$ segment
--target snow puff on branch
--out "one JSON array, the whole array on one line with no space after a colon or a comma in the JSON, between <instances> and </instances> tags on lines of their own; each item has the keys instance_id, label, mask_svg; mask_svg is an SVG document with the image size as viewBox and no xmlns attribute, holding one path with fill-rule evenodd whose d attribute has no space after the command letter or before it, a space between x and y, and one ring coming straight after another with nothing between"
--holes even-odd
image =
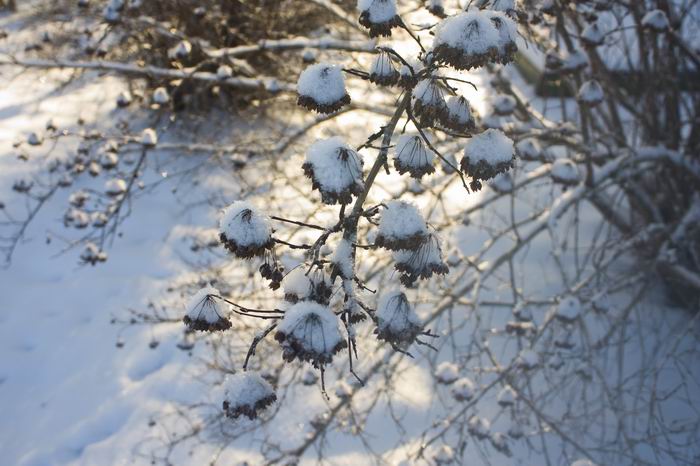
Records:
<instances>
[{"instance_id":1,"label":"snow puff on branch","mask_svg":"<svg viewBox=\"0 0 700 466\"><path fill-rule=\"evenodd\" d=\"M269 218L261 213L246 201L236 201L225 209L220 221L220 240L229 251L240 258L250 258L264 255L265 251L272 248L274 241L271 235L273 231Z\"/></svg>"},{"instance_id":2,"label":"snow puff on branch","mask_svg":"<svg viewBox=\"0 0 700 466\"><path fill-rule=\"evenodd\" d=\"M340 66L325 63L320 63L307 67L300 75L297 82L298 104L305 108L326 114L335 112L344 106L350 104L351 100L346 90L344 77Z\"/></svg>"},{"instance_id":3,"label":"snow puff on branch","mask_svg":"<svg viewBox=\"0 0 700 466\"><path fill-rule=\"evenodd\" d=\"M359 21L360 25L368 29L370 37L386 36L385 37L391 36L391 29L401 26L402 22L397 13L397 7L396 0L358 0L357 8L360 12Z\"/></svg>"},{"instance_id":4,"label":"snow puff on branch","mask_svg":"<svg viewBox=\"0 0 700 466\"><path fill-rule=\"evenodd\" d=\"M244 372L227 376L224 382L225 395L224 393L223 409L226 416L235 419L242 415L247 416L250 420L257 418L259 413L268 407L276 401L277 397L271 385L258 374L251 372Z\"/></svg>"},{"instance_id":5,"label":"snow puff on branch","mask_svg":"<svg viewBox=\"0 0 700 466\"><path fill-rule=\"evenodd\" d=\"M400 77L400 73L396 68L392 59L389 53L382 50L375 57L370 70L369 77L370 82L380 85L387 86L392 86L398 83Z\"/></svg>"},{"instance_id":6,"label":"snow puff on branch","mask_svg":"<svg viewBox=\"0 0 700 466\"><path fill-rule=\"evenodd\" d=\"M328 304L332 292L331 283L323 271L317 268L313 272L307 273L304 266L300 265L288 273L283 280L284 299L291 304L295 304L301 301L311 301L326 305Z\"/></svg>"},{"instance_id":7,"label":"snow puff on branch","mask_svg":"<svg viewBox=\"0 0 700 466\"><path fill-rule=\"evenodd\" d=\"M481 181L486 181L496 176L498 174L504 172L513 167L514 153L514 148L513 141L505 135L502 131L495 129L488 129L482 133L471 138L467 143L464 150L464 156L461 162L461 167L465 174L469 175L472 179L470 186L473 190L478 191L482 186Z\"/></svg>"},{"instance_id":8,"label":"snow puff on branch","mask_svg":"<svg viewBox=\"0 0 700 466\"><path fill-rule=\"evenodd\" d=\"M400 279L401 283L408 287L413 286L418 279L429 279L433 274L444 275L449 272L449 268L444 262L442 256L442 251L437 236L431 233L425 238L421 242L418 246L411 249L403 249L394 252L395 267L397 271L402 273Z\"/></svg>"},{"instance_id":9,"label":"snow puff on branch","mask_svg":"<svg viewBox=\"0 0 700 466\"><path fill-rule=\"evenodd\" d=\"M375 330L378 339L386 341L395 346L404 348L413 343L422 330L422 324L415 311L404 293L400 291L391 291L382 295L379 300L376 313L377 327Z\"/></svg>"},{"instance_id":10,"label":"snow puff on branch","mask_svg":"<svg viewBox=\"0 0 700 466\"><path fill-rule=\"evenodd\" d=\"M396 145L394 156L394 165L399 174L410 173L411 177L419 179L427 174L432 174L435 170L433 163L435 156L431 149L427 148L421 136L415 135L403 134L399 139Z\"/></svg>"},{"instance_id":11,"label":"snow puff on branch","mask_svg":"<svg viewBox=\"0 0 700 466\"><path fill-rule=\"evenodd\" d=\"M362 174L363 161L361 156L348 145L340 137L333 137L328 139L320 140L311 145L307 151L306 160L302 167L305 173L312 181L312 188L320 191L323 203L330 205L338 203L347 204L351 202L353 196L361 194L364 189Z\"/></svg>"},{"instance_id":12,"label":"snow puff on branch","mask_svg":"<svg viewBox=\"0 0 700 466\"><path fill-rule=\"evenodd\" d=\"M213 331L224 331L231 327L231 323L229 319L225 317L226 311L219 300L216 297L220 295L218 290L210 286L202 289L190 298L186 308L186 314L182 320L190 330L215 332Z\"/></svg>"},{"instance_id":13,"label":"snow puff on branch","mask_svg":"<svg viewBox=\"0 0 700 466\"><path fill-rule=\"evenodd\" d=\"M375 241L375 245L391 250L410 249L416 248L424 241L428 234L428 228L426 222L417 207L410 203L399 200L393 200L388 202L382 212L379 227L379 231Z\"/></svg>"}]
</instances>

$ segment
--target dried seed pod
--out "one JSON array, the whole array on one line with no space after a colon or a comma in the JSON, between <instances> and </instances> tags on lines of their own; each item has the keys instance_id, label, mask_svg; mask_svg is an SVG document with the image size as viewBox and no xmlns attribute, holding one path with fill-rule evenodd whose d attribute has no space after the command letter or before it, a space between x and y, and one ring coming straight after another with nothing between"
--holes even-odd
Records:
<instances>
[{"instance_id":1,"label":"dried seed pod","mask_svg":"<svg viewBox=\"0 0 700 466\"><path fill-rule=\"evenodd\" d=\"M417 279L429 279L433 274L444 275L448 273L449 269L442 259L442 253L438 238L433 234L429 234L420 244L417 248L413 249L394 251L395 269L402 273L400 280L405 286L412 287Z\"/></svg>"},{"instance_id":2,"label":"dried seed pod","mask_svg":"<svg viewBox=\"0 0 700 466\"><path fill-rule=\"evenodd\" d=\"M447 110L441 122L444 127L455 131L464 132L473 131L476 126L475 118L472 112L471 106L468 100L462 96L450 96L446 102Z\"/></svg>"},{"instance_id":3,"label":"dried seed pod","mask_svg":"<svg viewBox=\"0 0 700 466\"><path fill-rule=\"evenodd\" d=\"M501 40L500 34L487 12L479 11L470 11L449 17L441 22L437 27L433 49L433 54L436 60L459 70L468 70L483 66L493 61L498 57Z\"/></svg>"}]
</instances>

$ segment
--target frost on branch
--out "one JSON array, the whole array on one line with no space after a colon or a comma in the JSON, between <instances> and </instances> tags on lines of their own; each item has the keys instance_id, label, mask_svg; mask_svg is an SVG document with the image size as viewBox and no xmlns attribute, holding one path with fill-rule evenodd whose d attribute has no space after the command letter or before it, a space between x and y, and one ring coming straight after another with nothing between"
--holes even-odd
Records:
<instances>
[{"instance_id":1,"label":"frost on branch","mask_svg":"<svg viewBox=\"0 0 700 466\"><path fill-rule=\"evenodd\" d=\"M282 321L277 328L275 338L282 346L284 360L290 362L296 359L310 362L318 369L332 361L333 355L347 346L344 329L340 320L328 307L314 302L306 301L301 301L287 310Z\"/></svg>"},{"instance_id":2,"label":"frost on branch","mask_svg":"<svg viewBox=\"0 0 700 466\"><path fill-rule=\"evenodd\" d=\"M396 145L394 156L394 165L399 174L410 173L410 176L418 179L427 174L432 174L435 170L433 163L435 157L432 151L427 148L421 136L404 134L399 139Z\"/></svg>"},{"instance_id":3,"label":"frost on branch","mask_svg":"<svg viewBox=\"0 0 700 466\"><path fill-rule=\"evenodd\" d=\"M326 63L319 63L308 67L300 74L297 84L298 104L302 107L322 113L331 113L337 111L345 105L349 104L351 100L346 90L342 70L339 66Z\"/></svg>"},{"instance_id":4,"label":"frost on branch","mask_svg":"<svg viewBox=\"0 0 700 466\"><path fill-rule=\"evenodd\" d=\"M594 106L598 104L603 101L604 97L604 93L602 88L598 81L594 80L589 80L582 84L577 94L577 99L581 102L590 106Z\"/></svg>"},{"instance_id":5,"label":"frost on branch","mask_svg":"<svg viewBox=\"0 0 700 466\"><path fill-rule=\"evenodd\" d=\"M579 184L581 177L577 165L572 160L564 158L559 158L552 163L551 170L551 176L554 182L569 186L573 186Z\"/></svg>"},{"instance_id":6,"label":"frost on branch","mask_svg":"<svg viewBox=\"0 0 700 466\"><path fill-rule=\"evenodd\" d=\"M460 402L468 401L472 399L476 393L476 389L474 384L470 379L466 377L462 377L455 381L452 387L452 394L455 399Z\"/></svg>"},{"instance_id":7,"label":"frost on branch","mask_svg":"<svg viewBox=\"0 0 700 466\"><path fill-rule=\"evenodd\" d=\"M443 384L448 385L455 383L459 378L459 367L455 364L448 361L444 361L438 365L435 371L435 377L439 383Z\"/></svg>"},{"instance_id":8,"label":"frost on branch","mask_svg":"<svg viewBox=\"0 0 700 466\"><path fill-rule=\"evenodd\" d=\"M375 240L377 246L393 250L410 249L416 248L427 238L428 232L428 228L426 223L420 212L415 205L401 200L394 200L387 203L385 208L382 213L379 225L379 231Z\"/></svg>"},{"instance_id":9,"label":"frost on branch","mask_svg":"<svg viewBox=\"0 0 700 466\"><path fill-rule=\"evenodd\" d=\"M465 132L474 130L476 125L474 116L469 102L464 96L450 96L446 103L447 110L445 115L441 122L446 128L461 132Z\"/></svg>"},{"instance_id":10,"label":"frost on branch","mask_svg":"<svg viewBox=\"0 0 700 466\"><path fill-rule=\"evenodd\" d=\"M182 320L190 330L205 331L213 332L226 330L231 327L231 323L228 318L224 317L225 311L219 299L215 297L220 295L218 290L210 286L202 289L192 296L187 305L186 310L186 314Z\"/></svg>"},{"instance_id":11,"label":"frost on branch","mask_svg":"<svg viewBox=\"0 0 700 466\"><path fill-rule=\"evenodd\" d=\"M397 9L396 0L358 0L358 9L360 12L359 23L369 30L370 37L386 36L390 36L392 28L401 26L402 22L397 13Z\"/></svg>"},{"instance_id":12,"label":"frost on branch","mask_svg":"<svg viewBox=\"0 0 700 466\"><path fill-rule=\"evenodd\" d=\"M475 191L481 189L481 180L485 181L494 177L498 174L506 171L513 167L514 149L513 142L502 131L495 129L488 129L482 133L471 138L467 143L464 152L464 157L461 162L461 166L464 172L472 178L470 186Z\"/></svg>"},{"instance_id":13,"label":"frost on branch","mask_svg":"<svg viewBox=\"0 0 700 466\"><path fill-rule=\"evenodd\" d=\"M312 188L320 190L322 201L326 204L332 205L337 203L344 204L350 203L353 195L358 196L364 189L364 184L362 176L363 161L361 156L348 145L340 137L333 137L328 139L320 140L311 145L308 149L303 169L306 176L312 179Z\"/></svg>"},{"instance_id":14,"label":"frost on branch","mask_svg":"<svg viewBox=\"0 0 700 466\"><path fill-rule=\"evenodd\" d=\"M414 88L412 92L412 107L414 115L419 119L421 126L432 126L435 121L443 121L447 111L447 105L445 101L444 92L440 85L436 79L422 79Z\"/></svg>"},{"instance_id":15,"label":"frost on branch","mask_svg":"<svg viewBox=\"0 0 700 466\"><path fill-rule=\"evenodd\" d=\"M404 293L400 291L393 291L385 293L379 300L376 315L377 319L377 327L375 330L378 339L386 341L393 345L401 348L409 346L421 332L422 325L415 311Z\"/></svg>"},{"instance_id":16,"label":"frost on branch","mask_svg":"<svg viewBox=\"0 0 700 466\"><path fill-rule=\"evenodd\" d=\"M274 241L271 236L272 230L269 218L261 213L246 201L236 201L225 209L221 218L219 228L221 243L232 253L240 258L250 258L256 256L262 256L266 250L272 248Z\"/></svg>"},{"instance_id":17,"label":"frost on branch","mask_svg":"<svg viewBox=\"0 0 700 466\"><path fill-rule=\"evenodd\" d=\"M243 372L227 376L224 382L224 386L225 392L223 404L223 409L226 416L235 419L242 415L252 419L257 418L258 414L276 401L277 397L271 385L257 373L251 372Z\"/></svg>"},{"instance_id":18,"label":"frost on branch","mask_svg":"<svg viewBox=\"0 0 700 466\"><path fill-rule=\"evenodd\" d=\"M444 275L449 272L449 268L444 262L442 256L442 251L436 234L429 234L418 246L411 249L403 249L394 252L395 268L402 273L400 279L401 283L408 287L413 286L416 280L430 278L433 274Z\"/></svg>"},{"instance_id":19,"label":"frost on branch","mask_svg":"<svg viewBox=\"0 0 700 466\"><path fill-rule=\"evenodd\" d=\"M385 51L380 51L375 57L370 70L369 81L379 85L389 86L393 86L399 81L400 75L393 62L390 55Z\"/></svg>"}]
</instances>

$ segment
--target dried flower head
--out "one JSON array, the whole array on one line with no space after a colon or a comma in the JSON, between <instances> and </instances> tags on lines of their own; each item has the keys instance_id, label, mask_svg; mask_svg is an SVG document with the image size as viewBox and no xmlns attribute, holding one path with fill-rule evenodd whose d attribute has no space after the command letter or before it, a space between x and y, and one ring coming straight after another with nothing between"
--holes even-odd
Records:
<instances>
[{"instance_id":1,"label":"dried flower head","mask_svg":"<svg viewBox=\"0 0 700 466\"><path fill-rule=\"evenodd\" d=\"M446 102L447 110L441 121L443 126L454 131L463 132L473 131L477 125L469 102L464 96L450 96Z\"/></svg>"},{"instance_id":2,"label":"dried flower head","mask_svg":"<svg viewBox=\"0 0 700 466\"><path fill-rule=\"evenodd\" d=\"M186 310L186 314L183 318L183 321L191 331L209 331L209 332L226 330L231 327L231 323L229 319L224 317L226 310L219 298L220 294L218 290L210 286L200 290L192 296L187 305Z\"/></svg>"},{"instance_id":3,"label":"dried flower head","mask_svg":"<svg viewBox=\"0 0 700 466\"><path fill-rule=\"evenodd\" d=\"M353 195L357 197L364 189L364 184L362 176L363 161L361 156L339 137L331 138L317 141L308 148L305 162L303 166L304 173L312 180L312 188L320 191L322 200L326 204L332 205L337 203L344 204L350 203Z\"/></svg>"},{"instance_id":4,"label":"dried flower head","mask_svg":"<svg viewBox=\"0 0 700 466\"><path fill-rule=\"evenodd\" d=\"M241 258L248 258L264 255L265 251L272 248L274 241L272 237L272 229L269 218L260 212L247 202L243 201L236 201L225 209L220 220L219 229L221 242L233 254Z\"/></svg>"},{"instance_id":5,"label":"dried flower head","mask_svg":"<svg viewBox=\"0 0 700 466\"><path fill-rule=\"evenodd\" d=\"M416 280L430 278L433 274L444 275L449 272L449 268L444 262L442 256L442 251L436 234L429 234L416 248L394 251L395 269L402 273L400 280L405 286L413 286Z\"/></svg>"},{"instance_id":6,"label":"dried flower head","mask_svg":"<svg viewBox=\"0 0 700 466\"><path fill-rule=\"evenodd\" d=\"M428 229L425 221L420 212L415 205L401 200L394 200L387 203L382 213L379 225L379 231L375 240L375 245L392 250L412 249L416 248L424 241L428 234Z\"/></svg>"},{"instance_id":7,"label":"dried flower head","mask_svg":"<svg viewBox=\"0 0 700 466\"><path fill-rule=\"evenodd\" d=\"M391 291L382 295L379 300L376 313L377 323L377 327L375 330L378 339L386 341L399 347L405 347L414 342L417 336L421 333L422 325L415 311L404 293L400 291Z\"/></svg>"},{"instance_id":8,"label":"dried flower head","mask_svg":"<svg viewBox=\"0 0 700 466\"><path fill-rule=\"evenodd\" d=\"M396 0L358 0L358 9L360 12L359 23L369 30L370 37L386 36L390 36L392 28L401 26L402 22L397 13L397 9Z\"/></svg>"},{"instance_id":9,"label":"dried flower head","mask_svg":"<svg viewBox=\"0 0 700 466\"><path fill-rule=\"evenodd\" d=\"M581 176L577 166L572 160L565 158L557 158L552 164L550 173L554 182L568 186L576 186L581 180Z\"/></svg>"},{"instance_id":10,"label":"dried flower head","mask_svg":"<svg viewBox=\"0 0 700 466\"><path fill-rule=\"evenodd\" d=\"M482 133L473 137L467 142L464 152L464 156L461 162L462 170L473 179L470 185L473 190L479 190L481 187L481 180L485 181L494 177L498 174L506 171L513 167L514 149L513 142L502 131L495 129L488 129Z\"/></svg>"},{"instance_id":11,"label":"dried flower head","mask_svg":"<svg viewBox=\"0 0 700 466\"><path fill-rule=\"evenodd\" d=\"M445 101L444 91L438 81L432 78L422 79L413 89L412 94L412 109L413 113L419 120L422 127L433 126L435 122L444 120L447 113L447 105Z\"/></svg>"},{"instance_id":12,"label":"dried flower head","mask_svg":"<svg viewBox=\"0 0 700 466\"><path fill-rule=\"evenodd\" d=\"M421 136L404 134L399 139L396 145L394 155L394 165L399 174L410 173L410 177L419 178L425 175L433 173L435 170L433 163L435 156L433 152L425 144Z\"/></svg>"},{"instance_id":13,"label":"dried flower head","mask_svg":"<svg viewBox=\"0 0 700 466\"><path fill-rule=\"evenodd\" d=\"M302 107L322 113L332 113L349 104L351 100L346 90L342 69L338 66L325 63L319 63L307 67L300 75L297 83L298 103Z\"/></svg>"},{"instance_id":14,"label":"dried flower head","mask_svg":"<svg viewBox=\"0 0 700 466\"><path fill-rule=\"evenodd\" d=\"M483 66L497 58L501 41L500 34L487 12L479 11L470 11L446 18L437 27L433 49L433 53L436 60L459 70L468 70Z\"/></svg>"},{"instance_id":15,"label":"dried flower head","mask_svg":"<svg viewBox=\"0 0 700 466\"><path fill-rule=\"evenodd\" d=\"M375 56L370 70L369 79L372 82L379 85L390 86L396 85L399 80L400 76L389 53L383 50L382 50Z\"/></svg>"},{"instance_id":16,"label":"dried flower head","mask_svg":"<svg viewBox=\"0 0 700 466\"><path fill-rule=\"evenodd\" d=\"M237 418L242 415L252 419L257 418L258 414L276 401L277 397L271 385L262 377L258 373L248 372L242 372L227 376L224 382L224 400L222 404L225 415L230 418Z\"/></svg>"}]
</instances>

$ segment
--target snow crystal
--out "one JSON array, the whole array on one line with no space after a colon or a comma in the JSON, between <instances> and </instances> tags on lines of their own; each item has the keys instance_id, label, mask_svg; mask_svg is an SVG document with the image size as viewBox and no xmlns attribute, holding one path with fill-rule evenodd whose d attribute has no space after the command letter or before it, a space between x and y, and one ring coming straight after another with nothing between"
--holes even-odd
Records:
<instances>
[{"instance_id":1,"label":"snow crystal","mask_svg":"<svg viewBox=\"0 0 700 466\"><path fill-rule=\"evenodd\" d=\"M600 27L597 22L595 22L585 27L581 35L581 41L586 45L593 47L603 44L604 40L604 35Z\"/></svg>"},{"instance_id":2,"label":"snow crystal","mask_svg":"<svg viewBox=\"0 0 700 466\"><path fill-rule=\"evenodd\" d=\"M450 96L446 102L447 110L447 117L441 122L448 128L457 131L462 131L473 130L475 126L475 121L469 101L465 98L461 96Z\"/></svg>"},{"instance_id":3,"label":"snow crystal","mask_svg":"<svg viewBox=\"0 0 700 466\"><path fill-rule=\"evenodd\" d=\"M509 386L505 386L499 393L497 397L498 404L505 407L513 405L517 396L515 390Z\"/></svg>"},{"instance_id":4,"label":"snow crystal","mask_svg":"<svg viewBox=\"0 0 700 466\"><path fill-rule=\"evenodd\" d=\"M516 152L521 159L527 161L535 161L539 160L542 153L542 149L538 141L532 138L528 138L520 141L515 145Z\"/></svg>"},{"instance_id":5,"label":"snow crystal","mask_svg":"<svg viewBox=\"0 0 700 466\"><path fill-rule=\"evenodd\" d=\"M444 361L438 365L435 371L435 376L438 382L442 384L451 384L459 379L459 367L455 364L448 361Z\"/></svg>"},{"instance_id":6,"label":"snow crystal","mask_svg":"<svg viewBox=\"0 0 700 466\"><path fill-rule=\"evenodd\" d=\"M352 195L358 195L364 190L364 183L362 177L362 157L356 152L339 137L333 137L317 141L308 148L305 162L303 166L306 175L313 179L313 188L320 190L324 204L330 204L341 203L346 204L350 202Z\"/></svg>"},{"instance_id":7,"label":"snow crystal","mask_svg":"<svg viewBox=\"0 0 700 466\"><path fill-rule=\"evenodd\" d=\"M332 278L334 275L338 275L343 279L351 279L354 275L353 268L354 260L353 262L354 248L350 241L343 239L338 242L330 262L333 264Z\"/></svg>"},{"instance_id":8,"label":"snow crystal","mask_svg":"<svg viewBox=\"0 0 700 466\"><path fill-rule=\"evenodd\" d=\"M435 157L434 153L427 148L421 136L405 134L400 136L395 148L394 157L394 164L399 174L409 172L412 177L419 178L426 174L434 173L433 161Z\"/></svg>"},{"instance_id":9,"label":"snow crystal","mask_svg":"<svg viewBox=\"0 0 700 466\"><path fill-rule=\"evenodd\" d=\"M345 87L345 82L341 67L325 63L318 63L308 67L300 74L297 84L297 89L299 96L299 104L309 109L318 111L322 113L330 113L339 109L344 105L350 103L350 99Z\"/></svg>"},{"instance_id":10,"label":"snow crystal","mask_svg":"<svg viewBox=\"0 0 700 466\"><path fill-rule=\"evenodd\" d=\"M377 328L376 332L379 338L393 343L398 345L405 344L410 344L421 331L421 322L407 298L403 292L397 290L384 293L380 298L378 303L376 316L377 318Z\"/></svg>"},{"instance_id":11,"label":"snow crystal","mask_svg":"<svg viewBox=\"0 0 700 466\"><path fill-rule=\"evenodd\" d=\"M229 78L233 75L233 71L231 67L227 65L222 65L217 68L217 70L216 74L218 79L223 80Z\"/></svg>"},{"instance_id":12,"label":"snow crystal","mask_svg":"<svg viewBox=\"0 0 700 466\"><path fill-rule=\"evenodd\" d=\"M186 306L186 313L183 320L188 327L194 330L205 331L225 330L231 327L231 323L225 316L227 310L222 301L214 296L220 296L220 292L215 288L207 286L196 293L190 298Z\"/></svg>"},{"instance_id":13,"label":"snow crystal","mask_svg":"<svg viewBox=\"0 0 700 466\"><path fill-rule=\"evenodd\" d=\"M371 67L369 78L371 82L381 85L392 85L396 84L399 78L399 73L395 67L390 55L386 51L382 51L376 55Z\"/></svg>"},{"instance_id":14,"label":"snow crystal","mask_svg":"<svg viewBox=\"0 0 700 466\"><path fill-rule=\"evenodd\" d=\"M602 88L598 81L594 80L590 80L583 83L580 88L577 94L577 99L582 102L592 106L597 104L603 101L604 97L604 93Z\"/></svg>"},{"instance_id":15,"label":"snow crystal","mask_svg":"<svg viewBox=\"0 0 700 466\"><path fill-rule=\"evenodd\" d=\"M427 225L416 205L400 200L393 200L386 203L386 207L383 209L379 225L379 232L374 244L390 249L409 249L415 247L425 238L428 233Z\"/></svg>"},{"instance_id":16,"label":"snow crystal","mask_svg":"<svg viewBox=\"0 0 700 466\"><path fill-rule=\"evenodd\" d=\"M290 307L286 312L283 319L278 326L275 338L283 346L283 356L285 360L290 362L297 358L304 361L310 361L316 367L330 362L334 354L347 346L345 339L345 331L339 318L326 306L310 301L302 301Z\"/></svg>"},{"instance_id":17,"label":"snow crystal","mask_svg":"<svg viewBox=\"0 0 700 466\"><path fill-rule=\"evenodd\" d=\"M262 254L264 249L268 249L274 243L271 237L272 229L269 218L261 213L246 201L236 201L224 209L219 225L222 242L228 249L239 257L246 258Z\"/></svg>"},{"instance_id":18,"label":"snow crystal","mask_svg":"<svg viewBox=\"0 0 700 466\"><path fill-rule=\"evenodd\" d=\"M575 185L579 183L580 179L580 174L577 165L572 160L564 158L559 158L552 163L551 170L551 175L554 181L567 185Z\"/></svg>"},{"instance_id":19,"label":"snow crystal","mask_svg":"<svg viewBox=\"0 0 700 466\"><path fill-rule=\"evenodd\" d=\"M244 415L251 419L256 418L261 410L263 410L276 401L276 396L272 387L268 382L257 373L249 372L241 372L236 374L227 376L224 382L224 388L225 392L223 406L226 416L234 418Z\"/></svg>"},{"instance_id":20,"label":"snow crystal","mask_svg":"<svg viewBox=\"0 0 700 466\"><path fill-rule=\"evenodd\" d=\"M655 9L650 11L646 13L642 19L641 24L643 26L658 32L664 32L670 28L670 24L667 16L664 11L659 9Z\"/></svg>"},{"instance_id":21,"label":"snow crystal","mask_svg":"<svg viewBox=\"0 0 700 466\"><path fill-rule=\"evenodd\" d=\"M114 178L107 181L104 186L105 191L107 195L114 197L118 196L126 192L127 188L127 183L122 179L118 178Z\"/></svg>"},{"instance_id":22,"label":"snow crystal","mask_svg":"<svg viewBox=\"0 0 700 466\"><path fill-rule=\"evenodd\" d=\"M458 401L469 401L474 397L476 388L473 382L468 378L466 377L462 377L455 381L452 387L452 393L454 398Z\"/></svg>"},{"instance_id":23,"label":"snow crystal","mask_svg":"<svg viewBox=\"0 0 700 466\"><path fill-rule=\"evenodd\" d=\"M141 143L145 146L154 147L157 143L158 139L157 134L155 130L151 128L147 128L142 132L141 139Z\"/></svg>"},{"instance_id":24,"label":"snow crystal","mask_svg":"<svg viewBox=\"0 0 700 466\"><path fill-rule=\"evenodd\" d=\"M490 129L469 139L465 147L464 152L465 157L468 157L471 163L475 163L482 161L489 165L494 166L512 161L514 154L514 150L513 141L505 135L502 131L495 129Z\"/></svg>"},{"instance_id":25,"label":"snow crystal","mask_svg":"<svg viewBox=\"0 0 700 466\"><path fill-rule=\"evenodd\" d=\"M159 87L154 90L153 96L153 102L157 104L162 105L166 104L170 101L170 97L167 90L163 87Z\"/></svg>"},{"instance_id":26,"label":"snow crystal","mask_svg":"<svg viewBox=\"0 0 700 466\"><path fill-rule=\"evenodd\" d=\"M557 308L556 313L556 317L566 322L572 322L576 320L581 313L581 303L577 297L573 296L565 296L560 302Z\"/></svg>"},{"instance_id":27,"label":"snow crystal","mask_svg":"<svg viewBox=\"0 0 700 466\"><path fill-rule=\"evenodd\" d=\"M437 59L458 69L468 70L472 68L484 65L489 57L497 50L500 40L499 32L487 15L480 11L470 11L449 17L441 22L437 27L433 49Z\"/></svg>"},{"instance_id":28,"label":"snow crystal","mask_svg":"<svg viewBox=\"0 0 700 466\"><path fill-rule=\"evenodd\" d=\"M509 95L498 95L493 98L492 102L494 113L500 116L504 116L512 114L516 107L517 103L516 99Z\"/></svg>"}]
</instances>

